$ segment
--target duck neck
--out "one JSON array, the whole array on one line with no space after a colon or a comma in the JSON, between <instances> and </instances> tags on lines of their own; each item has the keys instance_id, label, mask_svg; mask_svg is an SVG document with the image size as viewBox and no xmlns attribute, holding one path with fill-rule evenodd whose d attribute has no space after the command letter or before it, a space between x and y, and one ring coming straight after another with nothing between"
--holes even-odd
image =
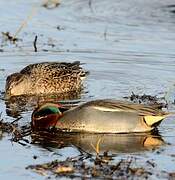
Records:
<instances>
[{"instance_id":1,"label":"duck neck","mask_svg":"<svg viewBox=\"0 0 175 180\"><path fill-rule=\"evenodd\" d=\"M51 129L49 128L55 127L56 124L58 120L62 115L58 114L53 114L49 115L45 117L39 118L34 119L36 118L34 118L32 122L32 128L37 129L43 129L47 130L45 129Z\"/></svg>"}]
</instances>

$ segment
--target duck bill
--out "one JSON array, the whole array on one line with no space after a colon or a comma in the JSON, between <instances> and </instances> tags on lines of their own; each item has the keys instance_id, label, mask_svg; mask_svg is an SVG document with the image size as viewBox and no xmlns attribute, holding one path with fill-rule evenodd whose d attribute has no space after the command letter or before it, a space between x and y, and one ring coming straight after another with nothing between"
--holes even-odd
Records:
<instances>
[{"instance_id":1,"label":"duck bill","mask_svg":"<svg viewBox=\"0 0 175 180\"><path fill-rule=\"evenodd\" d=\"M9 100L12 95L11 96L11 91L9 90L5 92L4 98L5 100Z\"/></svg>"},{"instance_id":2,"label":"duck bill","mask_svg":"<svg viewBox=\"0 0 175 180\"><path fill-rule=\"evenodd\" d=\"M164 118L166 118L166 116L144 116L144 119L147 125L151 127L155 127L159 125Z\"/></svg>"},{"instance_id":3,"label":"duck bill","mask_svg":"<svg viewBox=\"0 0 175 180\"><path fill-rule=\"evenodd\" d=\"M59 117L59 115L57 114L50 114L52 115L43 116L45 117L40 117L36 118L33 114L32 117L32 129L37 130L46 130L51 128L54 127L57 122L57 121Z\"/></svg>"}]
</instances>

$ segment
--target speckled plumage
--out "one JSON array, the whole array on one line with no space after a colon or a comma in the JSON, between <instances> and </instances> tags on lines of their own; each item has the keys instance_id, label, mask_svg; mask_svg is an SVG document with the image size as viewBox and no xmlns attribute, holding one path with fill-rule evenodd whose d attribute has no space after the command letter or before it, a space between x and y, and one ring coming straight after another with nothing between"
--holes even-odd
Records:
<instances>
[{"instance_id":1,"label":"speckled plumage","mask_svg":"<svg viewBox=\"0 0 175 180\"><path fill-rule=\"evenodd\" d=\"M72 63L59 62L61 63L53 62L45 62L41 63L31 64L27 66L18 73L15 73L8 76L6 82L6 90L5 94L6 98L8 98L12 96L25 95L30 95L51 94L56 94L73 92L80 91L82 83L82 78L85 77L86 73L80 66L80 62L77 61Z\"/></svg>"}]
</instances>

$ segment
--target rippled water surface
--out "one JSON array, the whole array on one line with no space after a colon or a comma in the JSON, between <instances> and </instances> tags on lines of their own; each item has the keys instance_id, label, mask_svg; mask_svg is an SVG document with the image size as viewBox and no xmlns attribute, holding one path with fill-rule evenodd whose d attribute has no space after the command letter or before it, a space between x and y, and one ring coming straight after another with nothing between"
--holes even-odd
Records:
<instances>
[{"instance_id":1,"label":"rippled water surface","mask_svg":"<svg viewBox=\"0 0 175 180\"><path fill-rule=\"evenodd\" d=\"M49 10L41 6L41 1L37 0L23 1L25 0L14 0L12 1L0 0L0 32L6 32L15 33L21 24L33 10L34 11L32 19L28 20L27 26L22 29L18 36L21 40L16 45L5 42L1 37L0 68L0 89L3 93L6 77L11 73L18 71L22 68L31 63L46 61L66 61L71 62L77 60L81 61L84 68L90 72L85 82L85 91L82 95L79 100L84 101L100 98L112 98L121 99L125 96L129 96L132 92L143 94L157 95L161 97L165 96L167 91L172 91L175 80L175 18L173 2L172 0L125 0L121 1L117 0L94 0L90 1L86 0L62 0L60 6L54 9ZM27 165L45 162L58 158L58 155L52 152L56 152L60 154L59 158L64 159L70 156L76 156L78 152L71 144L78 144L87 150L91 152L88 145L99 138L92 135L73 137L71 142L68 142L68 147L60 149L56 147L49 149L45 147L34 145L23 146L17 143L10 143L8 134L2 134L0 142L0 179L4 178L29 179L33 178L38 179L43 177L25 169ZM119 157L127 156L131 154L141 159L153 159L157 164L157 172L165 171L170 172L175 171L174 161L175 141L175 120L169 117L159 128L161 137L151 137L149 135L131 136L112 136L105 135L102 151L107 149ZM0 104L2 116L5 120L12 121L14 118L6 114L6 106L4 100L0 100ZM153 150L145 145L145 141L151 139L154 143L155 138L159 146ZM25 111L21 113L22 121L29 124L31 111ZM36 34L38 36L37 47L39 52L34 52L33 43ZM32 158L35 155L39 156L36 160Z\"/></svg>"}]
</instances>

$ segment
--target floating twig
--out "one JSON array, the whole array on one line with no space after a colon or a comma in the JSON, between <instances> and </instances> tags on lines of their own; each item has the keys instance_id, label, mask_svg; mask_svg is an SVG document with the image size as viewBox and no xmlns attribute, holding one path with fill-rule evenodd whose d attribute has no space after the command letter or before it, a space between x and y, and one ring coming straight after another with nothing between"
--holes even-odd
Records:
<instances>
[{"instance_id":1,"label":"floating twig","mask_svg":"<svg viewBox=\"0 0 175 180\"><path fill-rule=\"evenodd\" d=\"M13 124L20 120L22 117L21 116L15 119L15 120L10 123Z\"/></svg>"},{"instance_id":2,"label":"floating twig","mask_svg":"<svg viewBox=\"0 0 175 180\"><path fill-rule=\"evenodd\" d=\"M34 52L37 52L37 45L36 47L37 40L37 36L36 34L33 44L34 48Z\"/></svg>"},{"instance_id":3,"label":"floating twig","mask_svg":"<svg viewBox=\"0 0 175 180\"><path fill-rule=\"evenodd\" d=\"M92 143L91 145L95 151L97 156L99 155L100 151L100 146L101 138L99 138L96 144L96 148Z\"/></svg>"}]
</instances>

